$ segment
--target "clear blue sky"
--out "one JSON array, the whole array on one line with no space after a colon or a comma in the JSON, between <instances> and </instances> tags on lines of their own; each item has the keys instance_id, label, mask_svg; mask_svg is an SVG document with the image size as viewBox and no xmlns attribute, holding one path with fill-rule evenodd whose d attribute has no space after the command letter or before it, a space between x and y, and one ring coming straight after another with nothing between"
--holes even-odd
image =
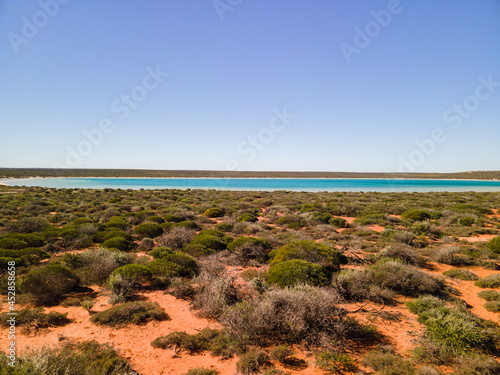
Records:
<instances>
[{"instance_id":1,"label":"clear blue sky","mask_svg":"<svg viewBox=\"0 0 500 375\"><path fill-rule=\"evenodd\" d=\"M384 1L229 0L213 1L177 0L58 0L25 1L0 0L0 167L50 167L245 170L372 171L430 171L500 170L500 2L496 0L398 0ZM275 115L286 110L285 124ZM94 135L94 145L87 140L84 131ZM98 126L107 120L106 134Z\"/></svg>"}]
</instances>

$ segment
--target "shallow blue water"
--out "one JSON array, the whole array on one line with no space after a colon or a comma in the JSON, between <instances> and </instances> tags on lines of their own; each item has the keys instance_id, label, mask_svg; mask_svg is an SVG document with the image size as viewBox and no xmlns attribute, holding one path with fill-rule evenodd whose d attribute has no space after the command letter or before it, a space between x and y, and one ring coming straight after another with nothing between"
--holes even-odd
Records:
<instances>
[{"instance_id":1,"label":"shallow blue water","mask_svg":"<svg viewBox=\"0 0 500 375\"><path fill-rule=\"evenodd\" d=\"M29 179L9 179L0 181L10 186L38 186L56 188L80 188L101 189L105 188L126 189L206 189L229 190L253 190L270 191L279 190L302 191L351 191L405 192L420 192L443 191L457 192L468 191L491 191L500 192L500 181L466 180L434 180L402 179L287 179L261 178L250 179L240 178L218 179L212 178L33 178Z\"/></svg>"}]
</instances>

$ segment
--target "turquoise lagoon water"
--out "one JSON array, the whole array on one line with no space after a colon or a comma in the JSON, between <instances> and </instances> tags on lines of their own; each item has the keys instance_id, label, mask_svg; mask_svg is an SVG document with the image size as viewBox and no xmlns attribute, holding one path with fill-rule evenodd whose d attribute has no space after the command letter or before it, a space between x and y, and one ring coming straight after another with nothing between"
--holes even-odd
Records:
<instances>
[{"instance_id":1,"label":"turquoise lagoon water","mask_svg":"<svg viewBox=\"0 0 500 375\"><path fill-rule=\"evenodd\" d=\"M437 180L415 179L326 179L276 178L145 178L30 178L28 179L7 179L0 182L12 186L35 186L55 188L74 188L97 189L111 188L116 189L209 189L226 190L273 191L279 190L300 191L343 191L366 192L370 191L381 192L438 192L447 191L451 192L478 191L500 192L500 181L472 180Z\"/></svg>"}]
</instances>

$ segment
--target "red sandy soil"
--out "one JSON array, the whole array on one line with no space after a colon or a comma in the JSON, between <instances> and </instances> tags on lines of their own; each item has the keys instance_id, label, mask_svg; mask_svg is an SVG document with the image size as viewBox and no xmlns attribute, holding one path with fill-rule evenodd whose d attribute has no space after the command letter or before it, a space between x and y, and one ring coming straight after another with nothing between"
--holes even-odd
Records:
<instances>
[{"instance_id":1,"label":"red sandy soil","mask_svg":"<svg viewBox=\"0 0 500 375\"><path fill-rule=\"evenodd\" d=\"M193 334L204 328L219 328L217 323L196 317L191 310L188 302L158 291L146 294L147 299L158 303L170 316L171 320L160 322L151 322L143 326L129 326L122 328L114 328L94 325L89 320L89 315L82 307L64 307L58 306L44 309L45 312L54 311L68 313L68 318L73 321L67 326L40 330L34 333L23 333L22 327L18 329L17 336L18 353L21 354L27 346L38 348L42 346L56 346L61 338L70 338L80 340L95 340L99 342L112 344L119 354L130 360L135 370L144 375L182 374L194 367L216 367L222 375L235 373L237 359L221 360L208 354L191 356L186 353L181 352L180 357L174 358L174 350L156 349L149 344L156 338L174 331L184 331ZM107 303L108 295L100 293L93 308L95 312L102 311L112 306ZM0 347L7 348L7 330L3 327L0 331ZM95 291L101 292L96 286ZM6 304L1 309L6 310Z\"/></svg>"},{"instance_id":2,"label":"red sandy soil","mask_svg":"<svg viewBox=\"0 0 500 375\"><path fill-rule=\"evenodd\" d=\"M370 230L378 232L381 232L385 230L386 229L382 226L378 225L371 225L369 226L365 226L366 231L367 230Z\"/></svg>"},{"instance_id":3,"label":"red sandy soil","mask_svg":"<svg viewBox=\"0 0 500 375\"><path fill-rule=\"evenodd\" d=\"M481 234L479 235L478 235L470 237L458 237L460 240L464 240L470 242L486 242L498 236L499 235L493 234L494 235L486 234Z\"/></svg>"}]
</instances>

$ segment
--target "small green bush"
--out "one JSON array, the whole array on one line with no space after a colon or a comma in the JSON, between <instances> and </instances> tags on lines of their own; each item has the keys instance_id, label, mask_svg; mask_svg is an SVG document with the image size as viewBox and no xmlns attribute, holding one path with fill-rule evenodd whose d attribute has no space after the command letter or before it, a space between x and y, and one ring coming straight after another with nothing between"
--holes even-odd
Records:
<instances>
[{"instance_id":1,"label":"small green bush","mask_svg":"<svg viewBox=\"0 0 500 375\"><path fill-rule=\"evenodd\" d=\"M490 240L486 245L487 249L491 251L492 252L500 254L500 236L499 236Z\"/></svg>"},{"instance_id":2,"label":"small green bush","mask_svg":"<svg viewBox=\"0 0 500 375\"><path fill-rule=\"evenodd\" d=\"M416 221L422 221L431 219L431 214L427 211L419 209L414 209L406 211L402 214L402 218L407 220Z\"/></svg>"},{"instance_id":3,"label":"small green bush","mask_svg":"<svg viewBox=\"0 0 500 375\"><path fill-rule=\"evenodd\" d=\"M230 232L232 231L234 226L231 224L226 222L222 222L220 223L215 225L215 229L224 232Z\"/></svg>"},{"instance_id":4,"label":"small green bush","mask_svg":"<svg viewBox=\"0 0 500 375\"><path fill-rule=\"evenodd\" d=\"M147 223L140 224L135 227L133 231L133 233L141 238L154 238L160 236L164 232L162 227L159 225L155 223L151 222L147 222Z\"/></svg>"},{"instance_id":5,"label":"small green bush","mask_svg":"<svg viewBox=\"0 0 500 375\"><path fill-rule=\"evenodd\" d=\"M221 209L214 207L208 209L202 214L210 218L214 218L223 217L224 215L224 211Z\"/></svg>"},{"instance_id":6,"label":"small green bush","mask_svg":"<svg viewBox=\"0 0 500 375\"><path fill-rule=\"evenodd\" d=\"M43 313L42 308L34 308L32 309L27 307L16 311L17 315L16 314L15 318L16 325L23 326L27 326L32 325L38 328L44 328L62 326L67 324L71 321L67 317L67 313L63 313L51 312L47 314ZM0 325L6 327L10 326L8 321L12 316L8 315L8 313L0 313Z\"/></svg>"},{"instance_id":7,"label":"small green bush","mask_svg":"<svg viewBox=\"0 0 500 375\"><path fill-rule=\"evenodd\" d=\"M189 245L185 250L192 255L205 255L212 254L218 251L226 249L228 244L232 242L232 238L224 233L216 230L209 230L200 231L194 238Z\"/></svg>"},{"instance_id":8,"label":"small green bush","mask_svg":"<svg viewBox=\"0 0 500 375\"><path fill-rule=\"evenodd\" d=\"M133 374L135 373L125 359L121 358L112 347L106 344L102 345L94 341L86 341L82 342L70 341L64 341L61 347L51 348L46 347L36 350L27 351L21 356L16 359L15 368L12 372L2 372L2 370L7 369L7 358L3 352L0 353L0 374L35 374L46 375L50 374L79 375L90 375L103 374L116 375Z\"/></svg>"},{"instance_id":9,"label":"small green bush","mask_svg":"<svg viewBox=\"0 0 500 375\"><path fill-rule=\"evenodd\" d=\"M348 227L348 223L345 219L338 217L333 217L329 220L329 224L337 228L346 228Z\"/></svg>"},{"instance_id":10,"label":"small green bush","mask_svg":"<svg viewBox=\"0 0 500 375\"><path fill-rule=\"evenodd\" d=\"M480 279L475 282L475 285L481 288L499 288L500 286L500 274L494 274L481 279Z\"/></svg>"},{"instance_id":11,"label":"small green bush","mask_svg":"<svg viewBox=\"0 0 500 375\"><path fill-rule=\"evenodd\" d=\"M257 217L253 215L248 213L245 213L237 217L236 221L241 222L257 222L258 220L258 218Z\"/></svg>"},{"instance_id":12,"label":"small green bush","mask_svg":"<svg viewBox=\"0 0 500 375\"><path fill-rule=\"evenodd\" d=\"M36 304L49 304L57 302L60 298L73 289L79 284L79 279L74 272L69 269L58 264L52 264L30 272L22 278L21 285L22 291L30 295Z\"/></svg>"},{"instance_id":13,"label":"small green bush","mask_svg":"<svg viewBox=\"0 0 500 375\"><path fill-rule=\"evenodd\" d=\"M500 312L500 301L496 300L498 301L489 301L484 304L485 309L489 311L497 313Z\"/></svg>"},{"instance_id":14,"label":"small green bush","mask_svg":"<svg viewBox=\"0 0 500 375\"><path fill-rule=\"evenodd\" d=\"M187 373L183 375L216 375L220 373L215 369L213 369L198 367L199 368L195 368L189 369Z\"/></svg>"},{"instance_id":15,"label":"small green bush","mask_svg":"<svg viewBox=\"0 0 500 375\"><path fill-rule=\"evenodd\" d=\"M301 240L299 241L293 241L280 248L274 250L269 253L269 257L272 259L271 263L274 264L285 261L295 259L299 259L320 264L334 271L339 269L341 264L347 264L347 257L343 254L335 249L325 244L309 240Z\"/></svg>"},{"instance_id":16,"label":"small green bush","mask_svg":"<svg viewBox=\"0 0 500 375\"><path fill-rule=\"evenodd\" d=\"M495 375L500 374L500 363L493 357L485 355L470 355L459 358L458 362L453 368L455 375Z\"/></svg>"},{"instance_id":17,"label":"small green bush","mask_svg":"<svg viewBox=\"0 0 500 375\"><path fill-rule=\"evenodd\" d=\"M146 264L146 267L151 271L152 275L157 276L155 277L170 278L180 276L181 272L181 267L175 263L172 262L166 259L156 259Z\"/></svg>"},{"instance_id":18,"label":"small green bush","mask_svg":"<svg viewBox=\"0 0 500 375\"><path fill-rule=\"evenodd\" d=\"M415 375L415 369L410 362L397 355L391 350L385 348L381 348L369 352L363 359L363 364L370 367L380 375Z\"/></svg>"},{"instance_id":19,"label":"small green bush","mask_svg":"<svg viewBox=\"0 0 500 375\"><path fill-rule=\"evenodd\" d=\"M316 286L320 285L324 285L330 280L330 275L326 269L319 264L310 262L300 259L293 259L286 261L274 264L269 268L267 283L271 285L275 284L281 287L302 283Z\"/></svg>"},{"instance_id":20,"label":"small green bush","mask_svg":"<svg viewBox=\"0 0 500 375\"><path fill-rule=\"evenodd\" d=\"M328 352L324 351L316 354L316 366L322 370L327 372L331 374L343 373L348 372L352 373L358 370L358 367L350 357L344 354L339 354L332 352Z\"/></svg>"},{"instance_id":21,"label":"small green bush","mask_svg":"<svg viewBox=\"0 0 500 375\"><path fill-rule=\"evenodd\" d=\"M263 352L257 349L251 349L247 352L239 356L239 360L236 365L238 371L242 374L246 375L253 374L259 372L261 368L265 365L269 363L269 357Z\"/></svg>"},{"instance_id":22,"label":"small green bush","mask_svg":"<svg viewBox=\"0 0 500 375\"><path fill-rule=\"evenodd\" d=\"M102 245L105 248L109 248L109 249L113 248L117 249L121 251L130 251L132 248L132 244L124 238L120 237L116 237L105 240Z\"/></svg>"},{"instance_id":23,"label":"small green bush","mask_svg":"<svg viewBox=\"0 0 500 375\"><path fill-rule=\"evenodd\" d=\"M154 320L159 321L169 320L170 319L166 312L156 303L139 301L134 301L115 306L107 310L96 313L90 319L90 321L97 325L120 326L129 324L142 325Z\"/></svg>"},{"instance_id":24,"label":"small green bush","mask_svg":"<svg viewBox=\"0 0 500 375\"><path fill-rule=\"evenodd\" d=\"M478 293L478 295L479 297L484 299L487 301L500 301L500 293L496 291L492 290L485 290Z\"/></svg>"},{"instance_id":25,"label":"small green bush","mask_svg":"<svg viewBox=\"0 0 500 375\"><path fill-rule=\"evenodd\" d=\"M286 345L278 345L274 348L273 348L270 354L271 358L281 363L285 363L288 357L292 356L294 352L293 353L293 349L290 346Z\"/></svg>"},{"instance_id":26,"label":"small green bush","mask_svg":"<svg viewBox=\"0 0 500 375\"><path fill-rule=\"evenodd\" d=\"M475 274L468 270L462 269L452 269L444 272L443 271L443 275L450 277L468 281L475 281L479 279L479 277Z\"/></svg>"},{"instance_id":27,"label":"small green bush","mask_svg":"<svg viewBox=\"0 0 500 375\"><path fill-rule=\"evenodd\" d=\"M459 225L466 226L472 226L475 222L476 220L472 217L466 216L468 217L463 217L459 218L458 223Z\"/></svg>"}]
</instances>

